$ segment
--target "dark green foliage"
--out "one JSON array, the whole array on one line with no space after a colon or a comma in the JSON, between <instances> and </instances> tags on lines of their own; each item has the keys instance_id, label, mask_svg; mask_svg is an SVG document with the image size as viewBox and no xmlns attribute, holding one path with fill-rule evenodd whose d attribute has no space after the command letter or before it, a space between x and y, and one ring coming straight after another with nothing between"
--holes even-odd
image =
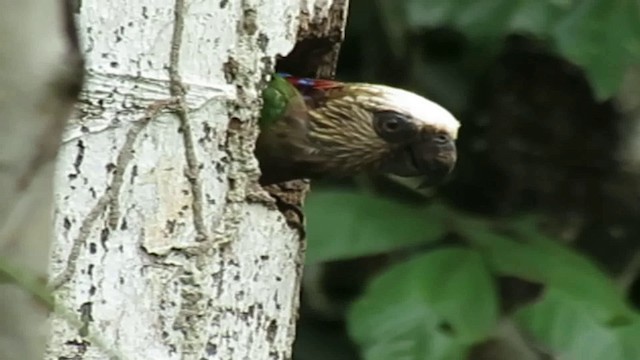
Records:
<instances>
[{"instance_id":1,"label":"dark green foliage","mask_svg":"<svg viewBox=\"0 0 640 360\"><path fill-rule=\"evenodd\" d=\"M487 219L462 214L447 206L436 204L415 207L396 201L373 199L368 195L344 191L316 191L308 198L310 251L311 261L325 261L369 255L383 250L390 251L441 240L445 232L458 235L464 245L449 245L414 257L391 267L373 280L363 296L355 302L348 318L350 333L361 346L365 359L458 359L475 344L489 338L499 317L495 278L506 275L537 282L545 286L545 294L540 302L523 308L514 317L523 328L554 349L577 359L603 359L603 353L612 354L608 359L635 359L624 354L640 354L640 344L632 338L640 335L640 316L626 304L622 294L605 274L587 259L548 237L537 228L535 218L529 217L514 219L499 225Z\"/></svg>"},{"instance_id":2,"label":"dark green foliage","mask_svg":"<svg viewBox=\"0 0 640 360\"><path fill-rule=\"evenodd\" d=\"M359 195L355 193L326 190L315 192L310 196L306 209L308 234L311 239L332 239L328 241L313 241L309 243L307 262L330 261L377 254L403 247L439 240L446 232L444 213L437 207L414 207L377 197ZM368 224L365 226L354 226L357 224ZM349 211L344 210L347 203ZM424 226L427 220L430 226Z\"/></svg>"},{"instance_id":3,"label":"dark green foliage","mask_svg":"<svg viewBox=\"0 0 640 360\"><path fill-rule=\"evenodd\" d=\"M349 316L350 332L362 347L366 359L459 359L468 345L485 340L498 321L498 305L492 280L486 264L477 252L461 248L450 248L436 251L417 257L392 268L374 280L365 295L355 304Z\"/></svg>"},{"instance_id":4,"label":"dark green foliage","mask_svg":"<svg viewBox=\"0 0 640 360\"><path fill-rule=\"evenodd\" d=\"M457 0L406 0L407 16L406 31L422 27L437 27L445 25L453 27L476 42L498 42L511 33L521 33L530 34L549 41L550 45L562 55L584 69L599 98L604 99L616 93L620 86L624 73L631 65L640 62L640 5L637 1L629 0L614 1L606 0L557 1L547 0L489 0L479 1Z\"/></svg>"},{"instance_id":5,"label":"dark green foliage","mask_svg":"<svg viewBox=\"0 0 640 360\"><path fill-rule=\"evenodd\" d=\"M640 204L616 158L621 118L609 99L618 93L626 70L640 63L640 2L628 0L481 0L412 0L386 1L352 0L349 24L338 70L338 79L386 83L416 91L450 108L461 120L459 164L448 184L432 191L419 193L393 179L374 177L338 182L315 183L306 205L308 228L308 263L314 272L326 271L319 281L326 291L324 301L339 298L335 307L347 326L344 335L356 343L364 360L465 360L488 359L469 351L493 338L496 324L508 319L524 336L528 345L568 359L640 360L640 335L639 296L621 279L628 277L640 284L634 265L640 253ZM520 295L518 281L541 286L543 291ZM296 360L316 360L312 353L297 348ZM313 337L320 344L333 343L318 332ZM341 325L333 327L332 337L340 335ZM346 297L349 305L341 314Z\"/></svg>"},{"instance_id":6,"label":"dark green foliage","mask_svg":"<svg viewBox=\"0 0 640 360\"><path fill-rule=\"evenodd\" d=\"M597 288L583 293L581 297L577 298L568 293L562 288L551 288L541 302L523 310L516 316L517 321L523 325L532 335L552 348L571 359L591 360L612 359L626 359L630 360L640 358L640 319L637 314L619 318L612 318L608 321L604 321L593 313L589 305L605 305L603 304L588 304Z\"/></svg>"}]
</instances>

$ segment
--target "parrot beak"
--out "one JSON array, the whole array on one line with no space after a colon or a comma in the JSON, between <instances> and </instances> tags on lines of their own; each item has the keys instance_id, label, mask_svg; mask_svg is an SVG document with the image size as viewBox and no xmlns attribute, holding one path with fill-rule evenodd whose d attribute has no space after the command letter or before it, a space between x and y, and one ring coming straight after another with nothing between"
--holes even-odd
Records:
<instances>
[{"instance_id":1,"label":"parrot beak","mask_svg":"<svg viewBox=\"0 0 640 360\"><path fill-rule=\"evenodd\" d=\"M407 145L399 150L384 163L382 168L385 172L404 177L423 176L427 178L420 186L420 188L433 186L443 182L453 169L457 160L457 152L454 140L450 137L442 134L433 135L429 134L420 139Z\"/></svg>"},{"instance_id":2,"label":"parrot beak","mask_svg":"<svg viewBox=\"0 0 640 360\"><path fill-rule=\"evenodd\" d=\"M420 188L430 187L442 183L453 170L457 160L457 151L455 142L451 137L441 135L429 140L414 144L411 148L413 155L413 161L416 168L422 171L421 175L425 176L425 180L420 186Z\"/></svg>"}]
</instances>

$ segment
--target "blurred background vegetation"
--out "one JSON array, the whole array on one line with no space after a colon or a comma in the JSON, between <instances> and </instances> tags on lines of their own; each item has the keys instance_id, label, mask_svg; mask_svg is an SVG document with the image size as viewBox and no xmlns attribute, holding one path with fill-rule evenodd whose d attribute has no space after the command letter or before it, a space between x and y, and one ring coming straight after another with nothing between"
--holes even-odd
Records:
<instances>
[{"instance_id":1,"label":"blurred background vegetation","mask_svg":"<svg viewBox=\"0 0 640 360\"><path fill-rule=\"evenodd\" d=\"M315 183L306 204L308 248L295 360L529 359L636 360L640 358L640 88L640 2L632 0L351 0L349 22L338 68L337 79L384 83L417 91L450 109L462 121L458 165L447 184L434 189L416 190L420 179L408 180L368 175L337 182Z\"/></svg>"}]
</instances>

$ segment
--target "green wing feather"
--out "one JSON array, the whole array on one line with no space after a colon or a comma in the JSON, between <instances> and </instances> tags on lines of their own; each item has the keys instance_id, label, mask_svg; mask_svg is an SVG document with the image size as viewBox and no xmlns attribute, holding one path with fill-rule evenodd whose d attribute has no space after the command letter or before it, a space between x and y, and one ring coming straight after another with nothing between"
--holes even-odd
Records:
<instances>
[{"instance_id":1,"label":"green wing feather","mask_svg":"<svg viewBox=\"0 0 640 360\"><path fill-rule=\"evenodd\" d=\"M261 129L265 129L275 123L284 116L292 100L293 100L301 96L296 88L284 78L278 74L274 74L271 80L267 86L263 91L262 95L263 103L259 125Z\"/></svg>"}]
</instances>

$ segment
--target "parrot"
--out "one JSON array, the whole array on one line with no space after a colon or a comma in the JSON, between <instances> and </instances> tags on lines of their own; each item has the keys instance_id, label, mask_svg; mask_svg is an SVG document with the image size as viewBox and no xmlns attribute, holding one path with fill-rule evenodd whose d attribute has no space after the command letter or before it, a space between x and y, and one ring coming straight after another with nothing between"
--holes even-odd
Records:
<instances>
[{"instance_id":1,"label":"parrot","mask_svg":"<svg viewBox=\"0 0 640 360\"><path fill-rule=\"evenodd\" d=\"M455 166L457 157L456 144L460 122L447 110L438 104L412 92L385 85L310 78L300 78L284 73L275 73L262 92L263 104L258 123L259 131L254 152L259 164L261 186L299 179L343 178L366 172L389 174L405 177L424 176L427 186L439 184L448 176Z\"/></svg>"}]
</instances>

